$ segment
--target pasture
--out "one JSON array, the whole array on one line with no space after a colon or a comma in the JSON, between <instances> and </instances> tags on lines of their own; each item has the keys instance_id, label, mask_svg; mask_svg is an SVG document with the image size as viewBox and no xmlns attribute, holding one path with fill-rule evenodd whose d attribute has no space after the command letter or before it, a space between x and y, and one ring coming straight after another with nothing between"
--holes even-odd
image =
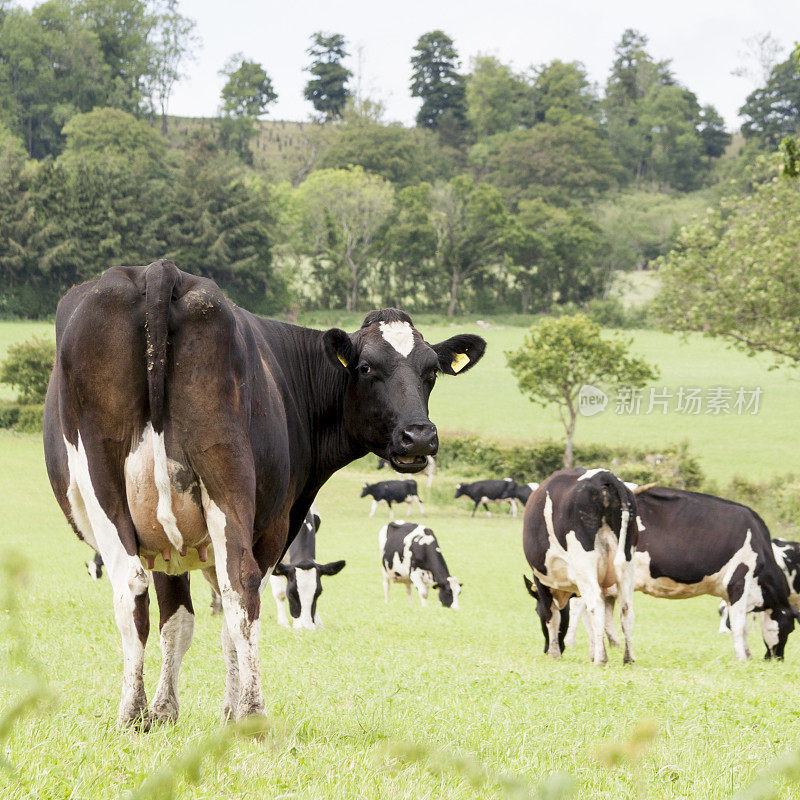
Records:
<instances>
[{"instance_id":1,"label":"pasture","mask_svg":"<svg viewBox=\"0 0 800 800\"><path fill-rule=\"evenodd\" d=\"M507 514L469 519L466 500L451 500L457 475L440 474L426 502L427 522L436 532L452 572L465 582L461 612L444 610L433 595L427 610L407 601L402 587L394 586L389 606L383 604L376 533L387 517L384 507L368 520L369 501L357 498L362 481L380 478L370 457L341 472L323 489L319 501L323 522L318 544L320 560L346 558L346 570L325 582L320 606L326 630L303 635L277 628L270 593L265 594L261 651L262 679L268 706L280 732L263 740L238 742L223 761L205 766L198 787L179 782L177 796L189 798L476 798L504 797L497 779L475 786L441 754L478 761L493 776L515 776L536 788L554 772L572 775L577 798L720 798L730 796L780 753L796 747L800 710L800 632L790 638L785 663L763 663L760 637L751 632L753 662L734 663L730 637L717 635L716 602L708 598L670 603L636 595L635 666L622 668L619 651L612 651L609 667L598 670L588 664L585 633L561 663L545 658L533 604L522 586L521 525ZM201 576L192 580L198 625L181 677L181 718L176 725L141 734L114 729L121 661L108 580L92 583L82 567L90 552L67 528L47 483L38 436L0 433L0 540L5 558L20 552L28 566L29 580L19 600L31 658L43 664L57 701L43 712L27 716L15 725L1 753L13 767L0 774L3 798L118 798L216 730L225 674L219 644L220 620L208 611L209 590ZM641 720L654 722L659 732L638 760L610 768L597 759L598 747L626 739ZM149 696L154 692L160 662L156 634L151 632L145 670ZM413 763L385 753L386 745L417 745L429 753ZM0 708L12 701L14 674L3 668ZM784 785L774 797L796 798L796 787ZM3 660L8 651L7 619L3 619Z\"/></svg>"}]
</instances>

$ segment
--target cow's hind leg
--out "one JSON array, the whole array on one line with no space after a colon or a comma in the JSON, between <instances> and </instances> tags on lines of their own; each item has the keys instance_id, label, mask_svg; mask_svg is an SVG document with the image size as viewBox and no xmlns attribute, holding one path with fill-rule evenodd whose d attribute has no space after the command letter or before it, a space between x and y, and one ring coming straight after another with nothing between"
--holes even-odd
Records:
<instances>
[{"instance_id":1,"label":"cow's hind leg","mask_svg":"<svg viewBox=\"0 0 800 800\"><path fill-rule=\"evenodd\" d=\"M179 711L178 692L178 682L180 669L183 658L191 643L194 630L194 617L188 573L182 575L172 576L161 573L153 573L153 581L160 612L160 642L162 653L162 664L160 680L151 707L151 717L155 720L166 722L173 722L177 720Z\"/></svg>"},{"instance_id":2,"label":"cow's hind leg","mask_svg":"<svg viewBox=\"0 0 800 800\"><path fill-rule=\"evenodd\" d=\"M615 597L604 596L605 614L605 632L608 643L611 647L620 647L620 642L614 624L614 614L616 599Z\"/></svg>"},{"instance_id":3,"label":"cow's hind leg","mask_svg":"<svg viewBox=\"0 0 800 800\"><path fill-rule=\"evenodd\" d=\"M590 642L590 653L593 663L598 666L608 663L605 645L605 605L602 593L597 578L597 566L598 554L593 551L586 552L579 543L569 555L574 566L576 583L580 594L584 601L591 621Z\"/></svg>"},{"instance_id":4,"label":"cow's hind leg","mask_svg":"<svg viewBox=\"0 0 800 800\"><path fill-rule=\"evenodd\" d=\"M635 616L633 602L635 578L635 571L633 562L629 561L616 566L618 578L618 594L620 602L620 619L625 644L624 648L623 663L627 664L635 661L632 644L633 629ZM609 630L613 631L614 626L613 613L613 598L606 598L606 609L608 609L610 599L611 614L606 616L606 629L610 639Z\"/></svg>"},{"instance_id":5,"label":"cow's hind leg","mask_svg":"<svg viewBox=\"0 0 800 800\"><path fill-rule=\"evenodd\" d=\"M105 565L112 586L115 617L122 641L123 661L122 691L117 720L119 726L147 727L149 723L147 703L143 679L144 651L149 632L149 581L139 558L135 530L128 507L119 467L123 460L120 444L113 442L84 443L79 432L75 446L65 438L71 482L67 494L75 519L84 536L93 538Z\"/></svg>"}]
</instances>

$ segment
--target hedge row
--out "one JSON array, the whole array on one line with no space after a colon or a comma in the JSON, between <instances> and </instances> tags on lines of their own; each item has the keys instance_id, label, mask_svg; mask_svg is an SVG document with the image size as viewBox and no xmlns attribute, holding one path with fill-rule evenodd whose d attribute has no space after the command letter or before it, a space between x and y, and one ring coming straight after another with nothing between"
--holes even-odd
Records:
<instances>
[{"instance_id":1,"label":"hedge row","mask_svg":"<svg viewBox=\"0 0 800 800\"><path fill-rule=\"evenodd\" d=\"M471 434L441 436L438 462L440 467L470 475L485 477L509 477L519 482L540 481L563 466L563 443L552 440L544 440L521 444L504 444ZM600 444L575 445L575 464L586 468L605 467L612 469L623 479L642 484L657 481L677 488L700 489L705 482L705 476L697 459L689 453L687 444L671 445L657 450L627 446L612 446Z\"/></svg>"},{"instance_id":2,"label":"hedge row","mask_svg":"<svg viewBox=\"0 0 800 800\"><path fill-rule=\"evenodd\" d=\"M15 430L15 431L32 433L41 432L43 427L43 404L25 404L2 402L0 406L0 428Z\"/></svg>"}]
</instances>

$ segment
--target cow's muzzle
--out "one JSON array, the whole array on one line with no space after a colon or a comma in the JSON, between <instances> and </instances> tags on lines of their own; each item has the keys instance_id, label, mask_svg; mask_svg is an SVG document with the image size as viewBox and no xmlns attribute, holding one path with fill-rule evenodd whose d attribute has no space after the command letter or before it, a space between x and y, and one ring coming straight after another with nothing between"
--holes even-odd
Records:
<instances>
[{"instance_id":1,"label":"cow's muzzle","mask_svg":"<svg viewBox=\"0 0 800 800\"><path fill-rule=\"evenodd\" d=\"M388 456L393 468L400 472L418 472L426 466L428 456L435 455L438 451L439 442L436 426L429 421L404 425L396 436L392 449Z\"/></svg>"}]
</instances>

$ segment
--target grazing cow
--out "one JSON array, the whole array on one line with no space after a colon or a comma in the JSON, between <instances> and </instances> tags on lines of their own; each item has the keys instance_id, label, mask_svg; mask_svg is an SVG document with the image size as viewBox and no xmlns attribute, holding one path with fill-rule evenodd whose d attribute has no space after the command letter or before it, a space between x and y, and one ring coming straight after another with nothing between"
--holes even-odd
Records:
<instances>
[{"instance_id":1,"label":"grazing cow","mask_svg":"<svg viewBox=\"0 0 800 800\"><path fill-rule=\"evenodd\" d=\"M364 484L360 497L372 496L373 500L369 517L373 517L378 506L379 502L387 502L391 519L395 516L391 504L407 502L409 515L413 509L412 502L416 503L424 517L424 507L420 500L416 481L412 479L406 480L395 480L378 482L370 485Z\"/></svg>"},{"instance_id":2,"label":"grazing cow","mask_svg":"<svg viewBox=\"0 0 800 800\"><path fill-rule=\"evenodd\" d=\"M484 506L487 516L491 517L488 502L510 502L511 512L515 518L517 514L517 502L514 492L517 483L507 477L505 479L489 479L466 484L460 483L456 485L455 494L456 499L461 496L465 496L472 500L474 504L471 516L473 516L480 505Z\"/></svg>"},{"instance_id":3,"label":"grazing cow","mask_svg":"<svg viewBox=\"0 0 800 800\"><path fill-rule=\"evenodd\" d=\"M592 620L591 657L596 666L607 662L604 640L608 604L603 596L610 587L617 585L620 597L622 626L625 640L624 663L631 663L634 659L632 647L634 570L632 557L636 546L635 502L631 490L608 470L579 468L556 472L540 485L526 506L523 525L523 549L534 575L539 603L549 607L550 614L545 620L549 631L548 650L551 657L560 658L563 639L559 642L562 612L572 594L579 593L586 603Z\"/></svg>"},{"instance_id":4,"label":"grazing cow","mask_svg":"<svg viewBox=\"0 0 800 800\"><path fill-rule=\"evenodd\" d=\"M383 526L379 532L379 546L382 561L384 596L388 604L390 584L394 582L406 584L407 595L411 598L411 586L416 586L422 606L426 605L430 587L438 590L441 605L459 610L459 597L463 584L450 574L436 538L431 529L411 523L396 521Z\"/></svg>"},{"instance_id":5,"label":"grazing cow","mask_svg":"<svg viewBox=\"0 0 800 800\"><path fill-rule=\"evenodd\" d=\"M90 562L84 562L84 564L90 577L94 580L98 580L102 577L103 565L103 560L99 553L95 553L94 559Z\"/></svg>"},{"instance_id":6,"label":"grazing cow","mask_svg":"<svg viewBox=\"0 0 800 800\"><path fill-rule=\"evenodd\" d=\"M113 590L115 616L122 640L123 672L118 724L147 726L151 720L174 720L178 715L177 673L192 636L194 622L188 572L199 568L222 597L224 614L222 640L227 673L222 717L237 718L266 712L259 674L260 589L300 528L315 495L335 471L372 451L401 472L419 472L438 448L437 430L428 417L429 396L439 372L454 375L475 366L485 351L485 342L475 335L457 335L436 345L427 344L406 313L392 308L370 312L353 335L336 328L323 332L258 317L232 304L213 281L183 272L163 259L145 267L113 267L98 278L71 289L59 304L56 317L57 353L45 403L44 434L47 469L56 499L76 533L102 555ZM149 712L143 680L144 649L149 632L149 569L152 573L161 618L162 674Z\"/></svg>"},{"instance_id":7,"label":"grazing cow","mask_svg":"<svg viewBox=\"0 0 800 800\"><path fill-rule=\"evenodd\" d=\"M436 459L432 456L427 456L427 465L422 471L427 477L426 485L429 490L432 486L433 480L436 470ZM388 459L378 458L377 469L380 470L389 465Z\"/></svg>"},{"instance_id":8,"label":"grazing cow","mask_svg":"<svg viewBox=\"0 0 800 800\"><path fill-rule=\"evenodd\" d=\"M743 661L750 657L747 641L747 616L750 611L762 612L762 633L767 650L765 658L783 658L786 641L794 626L795 613L790 606L790 591L778 557L778 548L770 542L768 529L762 519L750 508L718 497L683 490L649 486L636 497L639 533L635 556L635 590L660 598L680 599L706 595L718 596L730 607L730 627L733 634L735 658ZM573 626L577 621L577 615L573 615Z\"/></svg>"},{"instance_id":9,"label":"grazing cow","mask_svg":"<svg viewBox=\"0 0 800 800\"><path fill-rule=\"evenodd\" d=\"M270 578L270 584L277 608L277 623L284 627L289 627L285 604L287 597L294 628L303 628L313 630L324 627L318 610L318 599L322 592L321 575L335 575L345 567L345 560L321 564L316 561L316 534L319 530L321 521L315 505L312 505L300 530Z\"/></svg>"}]
</instances>

